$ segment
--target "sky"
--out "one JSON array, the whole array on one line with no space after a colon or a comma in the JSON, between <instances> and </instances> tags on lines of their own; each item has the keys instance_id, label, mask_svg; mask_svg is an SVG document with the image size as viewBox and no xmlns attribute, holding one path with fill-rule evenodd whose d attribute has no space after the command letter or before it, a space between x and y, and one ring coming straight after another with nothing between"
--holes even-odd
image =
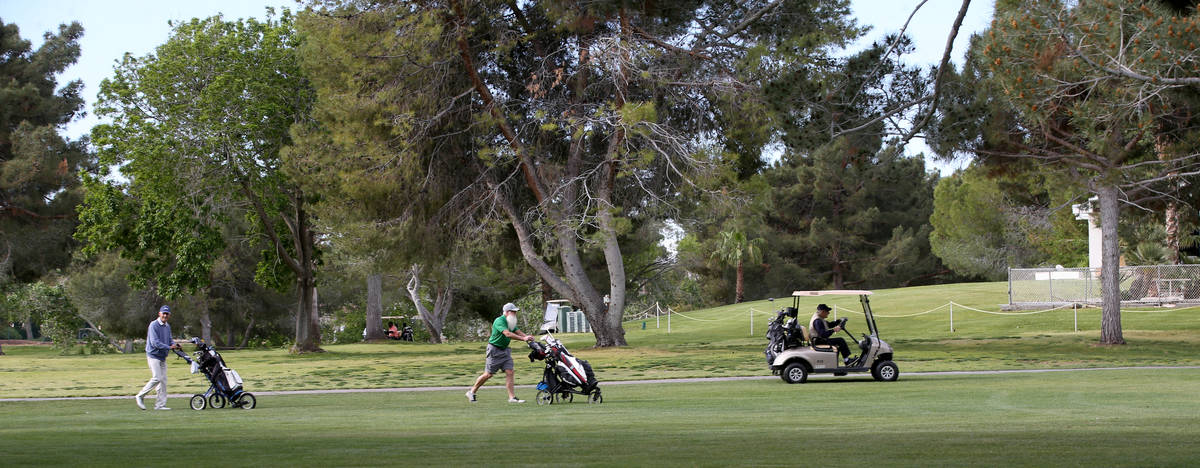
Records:
<instances>
[{"instance_id":1,"label":"sky","mask_svg":"<svg viewBox=\"0 0 1200 468\"><path fill-rule=\"evenodd\" d=\"M207 17L218 14L230 19L253 17L263 19L267 7L299 9L298 3L294 0L0 0L0 20L18 25L22 38L32 41L35 49L41 44L43 32L57 32L59 24L79 21L84 27L79 61L59 75L60 85L75 79L83 79L84 85L83 96L87 99L86 115L68 124L63 131L69 138L77 138L87 133L99 121L92 112L101 81L111 75L115 65L126 52L142 57L167 40L170 32L168 21ZM961 0L927 0L908 26L907 33L913 38L916 51L908 60L917 64L933 64L940 61L952 23L961 5ZM900 29L921 0L852 0L853 14L861 25L869 25L873 29L851 49L860 49ZM961 64L971 34L985 29L990 22L993 9L991 0L974 0L954 45L954 61ZM929 164L945 176L966 162ZM921 143L915 141L907 150L911 154L930 151Z\"/></svg>"}]
</instances>

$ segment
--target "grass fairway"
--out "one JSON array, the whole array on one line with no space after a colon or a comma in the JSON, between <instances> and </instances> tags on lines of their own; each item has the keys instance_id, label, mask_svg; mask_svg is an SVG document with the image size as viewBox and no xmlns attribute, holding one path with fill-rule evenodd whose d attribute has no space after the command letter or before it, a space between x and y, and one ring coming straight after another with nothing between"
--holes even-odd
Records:
<instances>
[{"instance_id":1,"label":"grass fairway","mask_svg":"<svg viewBox=\"0 0 1200 468\"><path fill-rule=\"evenodd\" d=\"M949 301L987 311L997 311L1006 300L1007 283L972 283L876 291L871 300L883 338L894 347L901 372L1133 366L1200 365L1200 308L1147 310L1127 309L1121 314L1127 346L1098 347L1100 310L1080 309L1077 333L1072 309L1021 315L998 315L975 312L958 305L954 313L954 332L949 328ZM588 333L561 336L574 354L590 361L602 381L696 377L768 375L763 356L766 325L777 309L792 303L788 298L770 302L765 300L689 312L671 318L670 334L664 317L658 329L653 320L626 322L628 347L617 349L591 349L595 339ZM239 371L250 391L437 386L469 386L482 367L482 342L441 344L387 342L375 344L326 345L327 352L297 356L280 349L222 351L228 364ZM149 377L144 355L63 356L44 346L4 346L7 355L0 357L0 398L133 395ZM840 306L836 312L850 318L849 329L857 334L866 332L856 297L828 297L803 300L801 317L805 322L818 301ZM170 391L177 393L202 391L209 383L201 376L187 374L185 362L172 356L169 360ZM518 343L514 349L518 384L534 384L540 377L541 364L526 361L526 350Z\"/></svg>"},{"instance_id":2,"label":"grass fairway","mask_svg":"<svg viewBox=\"0 0 1200 468\"><path fill-rule=\"evenodd\" d=\"M1138 369L1006 374L907 376L891 384L859 379L815 380L803 385L788 385L776 380L603 386L605 404L507 405L501 389L486 389L476 404L466 402L460 391L261 396L257 410L190 410L183 399L171 399L172 412L138 411L131 400L109 400L0 403L0 458L5 466L119 466L231 464L237 466L466 466L491 465L590 466L803 466L821 459L820 465L913 466L1194 466L1200 459L1200 398L1200 369Z\"/></svg>"}]
</instances>

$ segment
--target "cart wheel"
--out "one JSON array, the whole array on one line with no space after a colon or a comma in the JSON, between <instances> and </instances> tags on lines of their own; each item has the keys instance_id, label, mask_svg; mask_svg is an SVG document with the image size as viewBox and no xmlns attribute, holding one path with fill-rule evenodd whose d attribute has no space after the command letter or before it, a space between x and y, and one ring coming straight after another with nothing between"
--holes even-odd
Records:
<instances>
[{"instance_id":1,"label":"cart wheel","mask_svg":"<svg viewBox=\"0 0 1200 468\"><path fill-rule=\"evenodd\" d=\"M573 394L569 392L562 392L560 396L559 397L559 401L572 402L573 402Z\"/></svg>"},{"instance_id":2,"label":"cart wheel","mask_svg":"<svg viewBox=\"0 0 1200 468\"><path fill-rule=\"evenodd\" d=\"M594 389L590 394L588 400L589 404L598 404L602 403L603 399L601 393L599 389Z\"/></svg>"},{"instance_id":3,"label":"cart wheel","mask_svg":"<svg viewBox=\"0 0 1200 468\"><path fill-rule=\"evenodd\" d=\"M804 364L798 362L794 362L787 365L781 374L781 378L786 382L790 384L805 383L808 375L808 371Z\"/></svg>"},{"instance_id":4,"label":"cart wheel","mask_svg":"<svg viewBox=\"0 0 1200 468\"><path fill-rule=\"evenodd\" d=\"M545 390L539 390L536 396L536 400L535 400L538 405L547 405L553 403L553 393L549 392Z\"/></svg>"},{"instance_id":5,"label":"cart wheel","mask_svg":"<svg viewBox=\"0 0 1200 468\"><path fill-rule=\"evenodd\" d=\"M247 410L255 408L256 404L256 399L253 394L249 393L244 393L234 399L236 400L232 403L234 407L239 407Z\"/></svg>"},{"instance_id":6,"label":"cart wheel","mask_svg":"<svg viewBox=\"0 0 1200 468\"><path fill-rule=\"evenodd\" d=\"M218 393L214 393L213 395L209 396L208 401L208 405L213 408L216 409L224 408L227 402L226 398L222 395Z\"/></svg>"},{"instance_id":7,"label":"cart wheel","mask_svg":"<svg viewBox=\"0 0 1200 468\"><path fill-rule=\"evenodd\" d=\"M884 361L875 365L872 369L872 376L879 381L897 381L899 374L898 367L893 361Z\"/></svg>"},{"instance_id":8,"label":"cart wheel","mask_svg":"<svg viewBox=\"0 0 1200 468\"><path fill-rule=\"evenodd\" d=\"M206 408L206 400L204 395L196 394L191 397L190 402L190 407L195 410L202 410Z\"/></svg>"}]
</instances>

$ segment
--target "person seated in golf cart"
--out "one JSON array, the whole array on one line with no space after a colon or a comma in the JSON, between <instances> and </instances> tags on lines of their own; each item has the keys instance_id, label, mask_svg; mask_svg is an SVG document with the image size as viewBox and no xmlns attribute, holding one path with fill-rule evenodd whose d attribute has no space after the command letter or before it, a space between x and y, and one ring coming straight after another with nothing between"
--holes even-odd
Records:
<instances>
[{"instance_id":1,"label":"person seated in golf cart","mask_svg":"<svg viewBox=\"0 0 1200 468\"><path fill-rule=\"evenodd\" d=\"M842 330L842 326L838 323L834 321L826 321L831 308L822 303L817 306L817 310L811 320L810 327L810 334L813 346L819 346L823 345L830 346L835 346L842 357L844 363L848 364L853 360L850 356L849 347L844 338L832 336L837 332Z\"/></svg>"}]
</instances>

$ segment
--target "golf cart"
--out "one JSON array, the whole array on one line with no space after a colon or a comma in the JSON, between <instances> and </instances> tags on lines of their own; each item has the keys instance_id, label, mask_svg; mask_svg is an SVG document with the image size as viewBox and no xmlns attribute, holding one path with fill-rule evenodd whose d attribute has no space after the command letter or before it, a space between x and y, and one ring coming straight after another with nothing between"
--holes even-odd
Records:
<instances>
[{"instance_id":1,"label":"golf cart","mask_svg":"<svg viewBox=\"0 0 1200 468\"><path fill-rule=\"evenodd\" d=\"M793 291L793 305L778 312L768 327L767 337L769 342L765 351L768 365L774 375L779 375L787 383L805 383L810 373L831 373L837 376L860 372L870 372L875 379L881 381L896 381L899 375L898 366L892 361L893 351L889 344L880 339L868 298L873 293L863 290L832 290L828 291ZM861 354L846 364L839 356L837 347L826 344L813 344L809 329L810 323L799 323L798 313L801 297L840 296L857 295L862 305L864 318L870 334L862 334L862 340L857 340L846 329L847 318L843 317L835 322L834 326L840 325L845 333L850 336L849 345L856 342Z\"/></svg>"}]
</instances>

